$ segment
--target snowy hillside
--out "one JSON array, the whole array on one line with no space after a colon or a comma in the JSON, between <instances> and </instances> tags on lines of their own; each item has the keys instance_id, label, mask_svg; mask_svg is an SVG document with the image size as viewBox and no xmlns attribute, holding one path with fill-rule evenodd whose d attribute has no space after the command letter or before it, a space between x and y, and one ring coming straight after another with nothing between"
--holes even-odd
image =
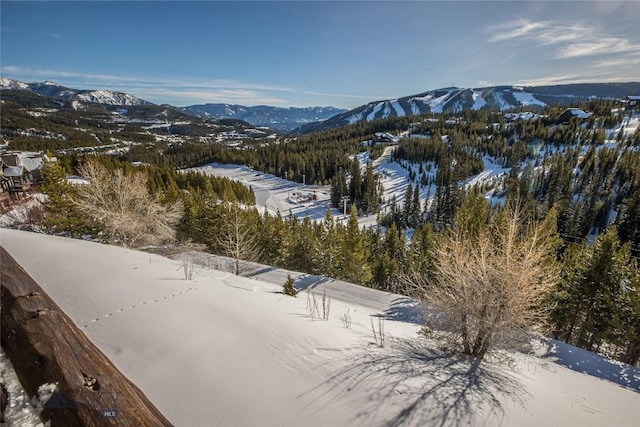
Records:
<instances>
[{"instance_id":1,"label":"snowy hillside","mask_svg":"<svg viewBox=\"0 0 640 427\"><path fill-rule=\"evenodd\" d=\"M76 95L77 99L87 102L112 105L134 106L139 105L143 105L145 102L129 94L105 90L97 90L95 91L81 92Z\"/></svg>"},{"instance_id":2,"label":"snowy hillside","mask_svg":"<svg viewBox=\"0 0 640 427\"><path fill-rule=\"evenodd\" d=\"M447 425L509 425L639 426L640 371L556 341L534 340L528 353L514 354L510 367L486 360L474 374L467 360L442 353L431 342L416 335L421 314L412 299L311 276L292 274L301 293L295 299L280 293L286 272L269 267L255 271L252 278L237 277L214 268L217 264L209 259L190 281L183 276L182 262L143 252L89 242L11 230L2 230L2 244L114 364L148 396L153 403L175 426L240 425L326 426L331 425L402 426ZM315 294L316 302L325 292L331 301L327 320L311 318L308 307ZM384 348L371 332L384 328Z\"/></svg>"},{"instance_id":3,"label":"snowy hillside","mask_svg":"<svg viewBox=\"0 0 640 427\"><path fill-rule=\"evenodd\" d=\"M25 83L9 79L4 77L0 79L0 89L26 90L43 95L78 102L85 102L111 105L134 106L151 104L148 102L137 98L129 94L107 90L85 90L71 89L49 81L41 83Z\"/></svg>"},{"instance_id":4,"label":"snowy hillside","mask_svg":"<svg viewBox=\"0 0 640 427\"><path fill-rule=\"evenodd\" d=\"M211 164L189 170L214 176L225 177L238 181L253 189L258 207L274 215L279 212L283 215L292 214L301 219L307 216L314 221L323 220L328 207L339 222L349 218L339 207L331 207L329 190L328 186L320 187L293 182L240 165ZM389 146L373 163L375 173L379 176L383 191L381 195L383 202L381 209L382 213L387 213L394 198L398 206L403 206L408 185L410 173L418 177L421 166L427 169L426 177L433 183L429 185L420 185L420 199L423 206L433 200L436 193L436 186L434 182L438 170L435 164L428 162L422 164L391 160L391 156L394 146ZM503 187L504 179L509 175L511 168L505 166L495 158L485 155L482 159L484 167L480 173L458 183L462 187L483 186L488 189L486 195L493 205L501 205L505 202ZM624 117L620 123L613 127L605 130L607 138L598 150L604 147L613 148L617 146L616 137L621 134L629 138L640 126L640 115L632 114ZM505 113L505 117L510 120L537 120L540 116L529 111L519 113ZM358 217L361 226L377 226L378 215L374 215ZM543 149L537 156L521 164L520 168L525 168L528 162L533 166L546 155ZM357 156L363 171L370 160L366 151ZM534 102L532 98L528 98L522 95L523 102ZM580 146L583 154L587 152L589 146ZM558 149L550 146L546 148L550 153ZM306 198L301 195L314 195L316 198ZM411 184L415 187L419 183L414 180ZM375 108L383 109L384 105L380 105ZM431 98L424 97L426 103Z\"/></svg>"},{"instance_id":5,"label":"snowy hillside","mask_svg":"<svg viewBox=\"0 0 640 427\"><path fill-rule=\"evenodd\" d=\"M28 84L3 77L0 77L0 88L3 89L27 90L29 90L29 86Z\"/></svg>"},{"instance_id":6,"label":"snowy hillside","mask_svg":"<svg viewBox=\"0 0 640 427\"><path fill-rule=\"evenodd\" d=\"M301 128L301 133L316 132L359 122L385 118L434 113L456 113L464 111L485 109L506 110L522 107L544 107L548 105L563 105L591 98L610 98L619 99L625 96L640 93L640 83L622 83L620 84L587 84L538 87L500 86L481 88L462 88L452 87L433 90L392 100L384 100L372 102L331 118L322 123Z\"/></svg>"}]
</instances>

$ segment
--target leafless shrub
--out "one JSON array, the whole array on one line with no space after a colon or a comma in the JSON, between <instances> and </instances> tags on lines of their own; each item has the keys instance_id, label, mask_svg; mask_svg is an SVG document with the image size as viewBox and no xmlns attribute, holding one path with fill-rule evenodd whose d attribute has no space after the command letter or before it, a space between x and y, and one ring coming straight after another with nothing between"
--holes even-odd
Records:
<instances>
[{"instance_id":1,"label":"leafless shrub","mask_svg":"<svg viewBox=\"0 0 640 427\"><path fill-rule=\"evenodd\" d=\"M433 250L434 272L431 280L414 275L407 282L413 287L416 296L433 304L444 313L439 316L430 316L423 332L464 353L475 356L478 364L488 351L495 348L511 348L518 344L518 339L533 327L542 323L547 315L543 302L552 288L557 282L557 270L554 260L558 239L555 230L555 215L553 211L542 224L526 220L520 208L505 208L493 219L492 224L470 233L462 227L456 227L442 237Z\"/></svg>"},{"instance_id":2,"label":"leafless shrub","mask_svg":"<svg viewBox=\"0 0 640 427\"><path fill-rule=\"evenodd\" d=\"M307 292L307 308L309 312L312 319L317 318L325 320L329 320L330 306L331 301L330 297L326 296L326 290L323 294L319 306L315 293L311 292Z\"/></svg>"},{"instance_id":3,"label":"leafless shrub","mask_svg":"<svg viewBox=\"0 0 640 427\"><path fill-rule=\"evenodd\" d=\"M242 271L243 266L240 261L258 261L261 255L261 251L258 240L258 236L253 227L246 213L236 204L224 204L224 210L223 227L216 241L224 254L234 259L234 266L233 271L235 275L240 275ZM248 268L247 263L244 268Z\"/></svg>"},{"instance_id":4,"label":"leafless shrub","mask_svg":"<svg viewBox=\"0 0 640 427\"><path fill-rule=\"evenodd\" d=\"M350 309L348 309L342 314L341 318L343 325L346 329L351 329L352 322L350 313Z\"/></svg>"},{"instance_id":5,"label":"leafless shrub","mask_svg":"<svg viewBox=\"0 0 640 427\"><path fill-rule=\"evenodd\" d=\"M183 205L181 201L166 205L161 204L158 199L153 197L148 193L146 183L146 175L138 172L125 175L122 169L112 171L93 161L87 161L80 169L80 174L90 181L91 185L79 187L77 193L72 200L81 212L104 226L112 243L119 243L129 247L136 247L173 241L175 237L175 228L183 213Z\"/></svg>"},{"instance_id":6,"label":"leafless shrub","mask_svg":"<svg viewBox=\"0 0 640 427\"><path fill-rule=\"evenodd\" d=\"M181 268L183 269L185 280L192 280L195 274L197 274L201 267L196 261L193 257L188 256L182 259L183 262Z\"/></svg>"},{"instance_id":7,"label":"leafless shrub","mask_svg":"<svg viewBox=\"0 0 640 427\"><path fill-rule=\"evenodd\" d=\"M378 325L377 330L374 324L373 317L371 317L371 324L374 341L378 346L383 347L385 346L385 339L384 320L382 316L378 316Z\"/></svg>"}]
</instances>

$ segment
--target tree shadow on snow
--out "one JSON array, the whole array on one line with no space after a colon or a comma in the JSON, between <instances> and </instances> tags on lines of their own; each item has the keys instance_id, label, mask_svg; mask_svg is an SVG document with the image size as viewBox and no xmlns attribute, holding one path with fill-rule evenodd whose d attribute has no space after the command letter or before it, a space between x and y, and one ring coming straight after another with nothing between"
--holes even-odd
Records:
<instances>
[{"instance_id":1,"label":"tree shadow on snow","mask_svg":"<svg viewBox=\"0 0 640 427\"><path fill-rule=\"evenodd\" d=\"M542 357L573 370L579 372L613 382L636 391L640 391L640 369L627 364L610 359L598 354L558 341L543 338L542 343L546 348L546 352Z\"/></svg>"},{"instance_id":2,"label":"tree shadow on snow","mask_svg":"<svg viewBox=\"0 0 640 427\"><path fill-rule=\"evenodd\" d=\"M298 276L295 280L295 287L299 292L303 292L308 290L312 290L317 287L323 284L328 283L332 281L332 279L326 277L306 274Z\"/></svg>"},{"instance_id":3,"label":"tree shadow on snow","mask_svg":"<svg viewBox=\"0 0 640 427\"><path fill-rule=\"evenodd\" d=\"M401 297L393 300L389 306L385 311L383 315L386 320L391 320L422 325L425 321L425 307L424 303L415 299L406 297Z\"/></svg>"},{"instance_id":4,"label":"tree shadow on snow","mask_svg":"<svg viewBox=\"0 0 640 427\"><path fill-rule=\"evenodd\" d=\"M426 342L410 341L393 341L390 348L376 348L354 359L352 355L347 366L340 369L332 376L300 397L314 398L314 404L360 408L353 423L365 425L407 426L411 425L422 426L495 425L502 424L505 414L504 403L511 400L523 406L527 393L523 387L509 372L509 368L486 362L475 368L468 357L446 354L426 348Z\"/></svg>"}]
</instances>

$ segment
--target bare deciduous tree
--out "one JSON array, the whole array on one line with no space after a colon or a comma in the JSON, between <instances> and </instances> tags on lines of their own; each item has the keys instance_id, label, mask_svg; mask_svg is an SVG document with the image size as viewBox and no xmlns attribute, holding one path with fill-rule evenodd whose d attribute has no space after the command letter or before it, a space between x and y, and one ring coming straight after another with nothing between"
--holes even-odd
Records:
<instances>
[{"instance_id":1,"label":"bare deciduous tree","mask_svg":"<svg viewBox=\"0 0 640 427\"><path fill-rule=\"evenodd\" d=\"M259 245L258 234L252 225L248 213L243 211L238 204L223 204L223 217L222 228L216 240L223 254L234 259L234 275L240 275L241 271L240 261L259 261L261 254L261 250Z\"/></svg>"},{"instance_id":2,"label":"bare deciduous tree","mask_svg":"<svg viewBox=\"0 0 640 427\"><path fill-rule=\"evenodd\" d=\"M79 187L77 193L73 198L73 202L83 214L104 226L109 236L109 242L119 243L129 247L138 247L151 244L156 244L172 241L175 237L175 228L183 213L183 205L181 201L166 205L161 204L158 199L149 194L146 186L147 178L143 173L136 173L124 174L123 170L119 169L112 171L94 161L87 161L78 171L92 183L87 186Z\"/></svg>"},{"instance_id":3,"label":"bare deciduous tree","mask_svg":"<svg viewBox=\"0 0 640 427\"><path fill-rule=\"evenodd\" d=\"M558 280L558 271L555 264L555 251L559 242L556 232L555 213L551 212L543 222L527 221L521 209L507 207L497 214L491 223L470 232L468 227L456 226L440 238L433 251L434 270L431 278L413 276L407 279L418 297L433 304L443 312L443 316L432 317L436 330L425 329L434 332L444 330L448 333L437 333L437 337L446 339L464 353L474 356L478 364L492 348L512 346L520 332L530 331L532 327L543 323L547 314L543 302Z\"/></svg>"}]
</instances>

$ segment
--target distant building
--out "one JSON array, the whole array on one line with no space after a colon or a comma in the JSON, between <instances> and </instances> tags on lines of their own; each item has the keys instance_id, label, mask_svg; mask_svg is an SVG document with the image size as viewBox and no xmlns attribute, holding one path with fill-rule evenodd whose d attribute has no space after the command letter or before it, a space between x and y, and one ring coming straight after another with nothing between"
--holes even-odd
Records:
<instances>
[{"instance_id":1,"label":"distant building","mask_svg":"<svg viewBox=\"0 0 640 427\"><path fill-rule=\"evenodd\" d=\"M569 122L572 118L576 117L582 120L588 119L593 113L583 111L582 109L574 108L570 108L566 110L559 116L558 121L560 123L564 123Z\"/></svg>"},{"instance_id":2,"label":"distant building","mask_svg":"<svg viewBox=\"0 0 640 427\"><path fill-rule=\"evenodd\" d=\"M31 184L41 180L41 170L44 165L44 156L38 153L18 152L5 152L0 155L0 212L4 212L21 199L26 199L31 192Z\"/></svg>"},{"instance_id":3,"label":"distant building","mask_svg":"<svg viewBox=\"0 0 640 427\"><path fill-rule=\"evenodd\" d=\"M44 165L44 157L41 153L19 152L8 152L0 155L0 159L3 164L3 168L10 167L23 167L28 173L27 178L31 181L39 181L41 178L41 170Z\"/></svg>"},{"instance_id":4,"label":"distant building","mask_svg":"<svg viewBox=\"0 0 640 427\"><path fill-rule=\"evenodd\" d=\"M376 143L396 143L398 138L395 136L387 132L375 132L373 138L373 142Z\"/></svg>"},{"instance_id":5,"label":"distant building","mask_svg":"<svg viewBox=\"0 0 640 427\"><path fill-rule=\"evenodd\" d=\"M626 96L623 101L627 106L628 107L632 109L636 109L640 108L640 96Z\"/></svg>"}]
</instances>

